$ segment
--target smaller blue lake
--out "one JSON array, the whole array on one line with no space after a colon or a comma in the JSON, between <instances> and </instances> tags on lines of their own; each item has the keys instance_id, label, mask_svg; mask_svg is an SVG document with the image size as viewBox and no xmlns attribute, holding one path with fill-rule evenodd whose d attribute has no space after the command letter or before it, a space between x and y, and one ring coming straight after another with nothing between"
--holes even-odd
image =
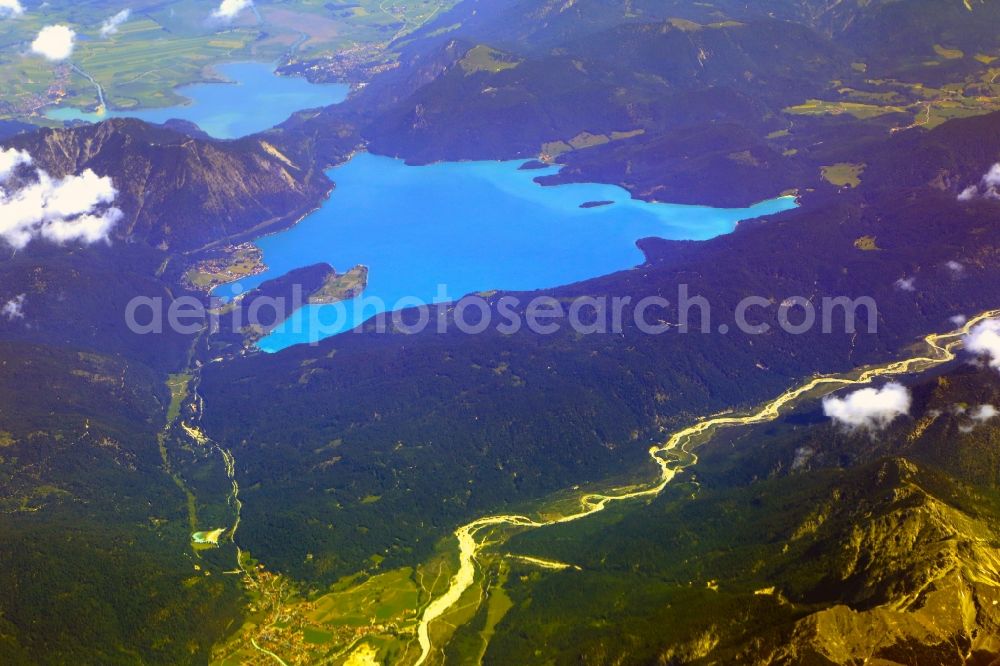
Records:
<instances>
[{"instance_id":1,"label":"smaller blue lake","mask_svg":"<svg viewBox=\"0 0 1000 666\"><path fill-rule=\"evenodd\" d=\"M346 305L306 306L259 343L262 350L271 352L354 328L377 312L415 305L402 299L416 299L429 304L439 300L456 300L469 293L491 290L534 290L568 284L640 265L645 258L634 242L645 237L702 240L731 232L738 221L794 208L794 197L782 197L745 209L727 209L641 202L620 187L600 184L577 184L541 187L533 179L557 170L520 170L521 162L477 162L443 163L414 167L395 159L363 153L328 173L338 186L324 206L292 229L258 240L269 272L216 290L222 298L306 265L326 261L342 273L359 263L370 267L368 288L362 297ZM602 201L614 202L605 206L581 208L581 204ZM440 285L446 285L447 299L441 299Z\"/></svg>"},{"instance_id":2,"label":"smaller blue lake","mask_svg":"<svg viewBox=\"0 0 1000 666\"><path fill-rule=\"evenodd\" d=\"M220 64L214 68L232 83L201 83L177 88L175 92L189 99L190 103L172 107L121 111L109 110L102 114L84 112L74 108L64 107L49 111L45 117L59 121L78 120L97 122L116 117L133 117L152 123L162 123L172 119L183 119L194 123L211 136L220 139L234 139L268 129L284 121L296 111L341 103L350 91L347 84L313 84L301 77L283 77L275 74L273 65L254 62Z\"/></svg>"}]
</instances>

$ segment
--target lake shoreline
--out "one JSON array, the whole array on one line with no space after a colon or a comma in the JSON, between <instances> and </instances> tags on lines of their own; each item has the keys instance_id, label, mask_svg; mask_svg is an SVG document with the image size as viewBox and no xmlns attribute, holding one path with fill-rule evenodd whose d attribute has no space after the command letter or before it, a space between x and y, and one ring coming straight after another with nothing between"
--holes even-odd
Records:
<instances>
[{"instance_id":1,"label":"lake shoreline","mask_svg":"<svg viewBox=\"0 0 1000 666\"><path fill-rule=\"evenodd\" d=\"M797 205L792 197L780 197L743 210L642 202L617 185L598 183L555 185L539 183L537 171L523 170L524 160L444 162L413 166L397 159L359 150L349 160L324 172L335 184L336 196L329 196L312 212L291 226L253 239L270 270L238 283L243 290L304 265L323 261L339 269L360 264L371 267L370 285L361 299L380 300L369 312L340 314L331 322L307 305L259 344L263 351L272 352L313 340L309 325L333 327L323 338L350 330L381 312L395 311L404 300L412 308L414 298L431 305L444 284L451 303L468 294L494 290L526 292L557 288L643 265L647 259L639 242L647 237L700 241L733 232L740 221L785 211ZM219 286L213 293L225 297L234 284ZM547 175L558 172L559 165L549 165ZM611 204L587 207L582 204L601 201Z\"/></svg>"},{"instance_id":2,"label":"lake shoreline","mask_svg":"<svg viewBox=\"0 0 1000 666\"><path fill-rule=\"evenodd\" d=\"M303 109L329 107L344 102L351 90L349 84L314 84L301 77L278 76L274 64L255 61L235 61L211 66L222 78L177 86L172 92L185 100L179 104L157 108L107 109L102 113L85 112L73 107L58 107L44 112L48 120L67 122L78 121L95 123L113 118L128 117L159 125L174 119L188 121L213 138L222 140L237 139L271 129ZM256 114L242 114L239 109L257 108Z\"/></svg>"}]
</instances>

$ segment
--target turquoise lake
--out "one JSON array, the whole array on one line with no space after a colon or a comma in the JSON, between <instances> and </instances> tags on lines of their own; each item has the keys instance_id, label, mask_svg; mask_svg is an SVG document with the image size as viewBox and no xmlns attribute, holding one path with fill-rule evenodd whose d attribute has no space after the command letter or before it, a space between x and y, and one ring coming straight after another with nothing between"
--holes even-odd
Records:
<instances>
[{"instance_id":1,"label":"turquoise lake","mask_svg":"<svg viewBox=\"0 0 1000 666\"><path fill-rule=\"evenodd\" d=\"M541 187L533 179L557 170L519 170L522 162L469 162L408 166L399 160L363 153L328 173L338 187L322 208L291 229L259 240L269 272L217 290L217 295L227 297L299 267L327 261L341 273L360 263L369 267L369 284L364 296L344 305L306 306L259 343L262 350L271 352L352 329L378 312L414 305L403 298L434 302L443 284L450 301L471 293L490 290L532 290L563 285L637 266L645 260L634 242L645 237L702 240L731 232L738 221L794 208L794 197L782 197L745 209L726 209L642 202L631 198L626 190L613 185L581 184ZM583 209L581 203L612 200L612 205ZM382 305L368 303L363 311L356 311L367 299L378 299Z\"/></svg>"},{"instance_id":2,"label":"turquoise lake","mask_svg":"<svg viewBox=\"0 0 1000 666\"><path fill-rule=\"evenodd\" d=\"M154 123L162 123L172 119L181 119L193 122L212 137L223 139L237 138L268 129L284 121L296 111L340 103L346 98L350 88L345 84L313 84L300 77L284 77L275 75L273 64L245 62L220 65L214 68L232 83L202 83L179 87L175 92L189 99L190 103L172 107L131 111L108 111L103 114L89 113L67 107L51 110L45 115L51 119L64 121L73 120L96 122L115 117L131 117Z\"/></svg>"}]
</instances>

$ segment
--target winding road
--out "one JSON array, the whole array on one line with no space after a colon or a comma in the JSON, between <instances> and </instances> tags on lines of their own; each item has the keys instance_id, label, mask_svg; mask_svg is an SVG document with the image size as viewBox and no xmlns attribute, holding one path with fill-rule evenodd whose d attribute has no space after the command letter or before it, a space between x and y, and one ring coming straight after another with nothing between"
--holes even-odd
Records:
<instances>
[{"instance_id":1,"label":"winding road","mask_svg":"<svg viewBox=\"0 0 1000 666\"><path fill-rule=\"evenodd\" d=\"M460 527L454 533L459 545L459 568L450 581L448 589L425 608L418 625L417 637L422 654L414 664L421 666L432 654L430 626L452 608L475 582L477 557L488 541L476 539L481 531L501 526L532 529L575 521L604 510L609 504L657 496L681 472L697 462L697 456L688 449L702 437L717 429L760 424L772 421L779 417L783 408L817 389L824 389L828 393L847 386L868 384L879 377L891 377L923 372L956 359L964 337L977 325L987 320L1000 317L1000 310L992 310L972 318L962 327L949 333L931 334L923 339L926 351L914 357L841 375L818 376L800 386L787 391L749 415L711 417L675 433L664 444L652 447L648 453L660 471L658 480L648 487L614 494L588 493L579 497L579 511L556 518L537 520L521 515L498 515L481 518Z\"/></svg>"}]
</instances>

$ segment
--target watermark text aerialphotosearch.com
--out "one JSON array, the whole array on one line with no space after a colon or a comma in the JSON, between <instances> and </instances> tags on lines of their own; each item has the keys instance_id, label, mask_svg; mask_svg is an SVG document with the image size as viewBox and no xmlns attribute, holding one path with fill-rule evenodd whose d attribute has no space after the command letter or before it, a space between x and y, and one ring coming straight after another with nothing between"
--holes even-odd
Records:
<instances>
[{"instance_id":1,"label":"watermark text aerialphotosearch.com","mask_svg":"<svg viewBox=\"0 0 1000 666\"><path fill-rule=\"evenodd\" d=\"M681 284L674 300L658 295L639 298L628 296L583 296L559 299L551 296L469 295L455 301L448 298L446 285L439 285L438 295L430 304L417 297L404 297L390 304L375 296L364 296L323 306L305 305L301 287L293 287L290 298L249 294L231 304L214 297L207 303L190 295L171 300L160 297L138 297L131 300L124 314L130 331L143 335L169 332L192 335L208 327L214 332L224 328L235 331L252 329L268 332L278 327L293 334L306 334L313 343L345 329L345 324L352 321L354 330L369 332L421 333L429 330L444 333L458 331L472 336L492 329L502 334L514 334L526 329L538 335L551 335L567 327L579 334L620 334L632 328L649 335L661 335L669 332L761 335L776 329L795 336L818 330L825 334L835 333L877 332L878 308L872 297L831 296L812 299L793 295L780 300L757 295L744 296L734 307L715 308L706 297L692 294L687 284ZM301 316L291 316L302 308Z\"/></svg>"}]
</instances>

